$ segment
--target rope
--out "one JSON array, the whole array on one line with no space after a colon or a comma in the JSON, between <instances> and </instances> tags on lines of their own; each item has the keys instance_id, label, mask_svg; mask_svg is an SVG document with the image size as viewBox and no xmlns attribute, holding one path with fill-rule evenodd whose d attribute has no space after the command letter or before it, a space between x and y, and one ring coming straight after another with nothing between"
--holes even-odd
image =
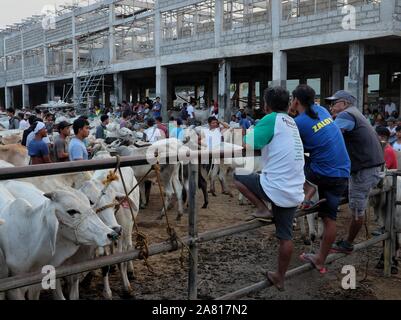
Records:
<instances>
[{"instance_id":1,"label":"rope","mask_svg":"<svg viewBox=\"0 0 401 320\"><path fill-rule=\"evenodd\" d=\"M165 200L164 192L161 181L161 175L160 162L157 160L157 164L152 167L155 171L159 188L161 200L163 204L164 215L166 219L167 227L167 232L170 241L173 248L172 251L177 251L179 246L178 243L181 243L181 247L180 262L181 268L184 268L185 256L185 250L186 248L193 259L193 257L190 248L186 245L171 226L167 212Z\"/></svg>"},{"instance_id":2,"label":"rope","mask_svg":"<svg viewBox=\"0 0 401 320\"><path fill-rule=\"evenodd\" d=\"M122 202L127 201L129 206L130 211L132 216L136 233L136 244L135 248L140 251L139 258L143 260L148 270L151 274L155 274L153 267L149 264L148 260L149 256L149 247L148 243L149 243L147 235L139 231L139 228L136 219L129 196L128 189L127 189L125 181L121 168L119 167L118 169L126 197L119 202L122 204ZM116 155L117 158L120 162L120 156ZM131 192L132 192L136 189L134 188Z\"/></svg>"}]
</instances>

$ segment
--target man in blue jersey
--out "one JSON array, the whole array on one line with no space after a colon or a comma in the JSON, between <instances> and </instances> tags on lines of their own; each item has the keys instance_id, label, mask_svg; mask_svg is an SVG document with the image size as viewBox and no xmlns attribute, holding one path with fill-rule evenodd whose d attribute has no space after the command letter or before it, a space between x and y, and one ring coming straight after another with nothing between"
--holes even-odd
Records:
<instances>
[{"instance_id":1,"label":"man in blue jersey","mask_svg":"<svg viewBox=\"0 0 401 320\"><path fill-rule=\"evenodd\" d=\"M309 85L300 85L293 92L293 98L291 108L299 114L295 119L304 145L305 152L310 154L309 158L305 167L306 182L305 186L306 202L311 199L316 190L311 184L317 185L320 199L326 199L326 201L319 206L319 216L323 219L324 225L324 231L321 246L319 251L316 255L303 253L300 258L304 261L312 263L321 273L328 272L324 266L326 259L335 240L336 234L336 226L337 210L340 200L346 189L351 167L351 163L347 151L343 136L340 130L335 124L329 112L324 108L315 103L315 91Z\"/></svg>"}]
</instances>

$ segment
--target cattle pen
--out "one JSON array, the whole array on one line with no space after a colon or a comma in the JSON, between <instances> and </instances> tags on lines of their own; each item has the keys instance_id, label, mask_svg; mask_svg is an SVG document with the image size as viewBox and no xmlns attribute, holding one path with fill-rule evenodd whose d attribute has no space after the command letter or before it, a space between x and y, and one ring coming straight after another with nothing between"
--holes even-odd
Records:
<instances>
[{"instance_id":1,"label":"cattle pen","mask_svg":"<svg viewBox=\"0 0 401 320\"><path fill-rule=\"evenodd\" d=\"M190 249L189 262L188 289L188 300L198 300L198 249L201 244L222 238L264 227L271 224L258 221L242 223L198 234L197 226L198 212L196 200L198 169L198 162L192 161L189 166L190 176L189 201L189 217L188 236L175 243L171 241L150 245L148 255L152 256L179 250L186 246ZM150 163L145 157L125 157L102 160L81 161L73 163L65 163L17 168L8 168L0 169L0 181L12 179L35 177L89 171L103 169L114 169L119 165L123 167L133 167ZM384 241L384 276L391 277L391 265L392 255L395 249L396 234L394 227L394 218L397 205L401 205L396 199L397 185L397 177L401 175L401 171L388 172L392 177L392 186L388 188L376 189L372 192L371 197L380 193L387 193L385 232L381 235L370 239L355 246L355 251L365 249ZM68 266L63 266L56 269L56 277L61 278L82 273L117 264L141 259L141 250L132 250L127 252L100 258ZM43 273L33 273L7 278L0 280L0 292L11 290L42 283ZM255 292L260 291L272 285L266 280L260 282L227 294L217 299L224 300L239 299ZM227 157L227 153L223 153L199 151L195 151L185 155L187 159L198 159L208 157ZM287 272L287 278L291 278L313 269L312 264L306 264ZM331 254L326 262L331 263L344 257L344 254ZM158 155L158 159L172 160L166 155ZM298 217L314 213L298 212ZM231 156L238 157L238 153Z\"/></svg>"}]
</instances>

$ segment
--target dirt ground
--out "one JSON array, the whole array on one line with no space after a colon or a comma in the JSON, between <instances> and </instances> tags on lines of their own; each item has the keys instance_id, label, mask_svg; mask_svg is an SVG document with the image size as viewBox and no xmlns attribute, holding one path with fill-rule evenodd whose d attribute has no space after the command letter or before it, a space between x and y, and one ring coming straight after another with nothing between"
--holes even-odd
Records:
<instances>
[{"instance_id":1,"label":"dirt ground","mask_svg":"<svg viewBox=\"0 0 401 320\"><path fill-rule=\"evenodd\" d=\"M272 288L250 295L244 299L269 300L319 300L333 299L338 300L351 299L356 300L401 299L401 276L397 275L386 279L381 270L376 270L375 266L381 253L381 244L377 246L361 251L328 266L329 273L322 276L316 271L309 272L287 281L285 292L279 292ZM277 241L274 235L274 227L270 226L240 234L201 245L199 256L199 299L213 299L252 284L264 280L263 271L275 269L277 253ZM184 270L180 265L180 253L169 253L148 259L155 271L155 276L149 273L141 260L134 262L135 279L131 282L134 290L131 296L124 295L121 289L119 273L114 271L111 277L111 287L113 291L113 299L157 300L161 299L174 300L187 298L188 269L186 262ZM255 210L251 205L239 206L237 198L238 193L232 185L235 195L234 199L219 193L217 197L210 197L209 210L199 209L199 233L243 222L246 217ZM141 230L148 235L152 245L168 240L165 221L157 220L161 208L158 194L152 194L149 208L141 211L138 218ZM342 290L341 285L341 270L344 265L354 265L357 271L357 290ZM81 298L86 300L103 299L102 294L103 287L99 271L89 287L81 291ZM294 268L302 264L298 259L299 254L311 248L303 243L299 230L296 230L295 249L290 269ZM338 237L345 235L349 218L347 206L344 206L339 214L338 225ZM188 215L179 224L175 220L176 214L174 209L168 213L181 237L188 234ZM363 230L357 242L366 240L366 234ZM373 222L369 224L370 232L378 228ZM198 198L199 207L203 204L200 192Z\"/></svg>"}]
</instances>

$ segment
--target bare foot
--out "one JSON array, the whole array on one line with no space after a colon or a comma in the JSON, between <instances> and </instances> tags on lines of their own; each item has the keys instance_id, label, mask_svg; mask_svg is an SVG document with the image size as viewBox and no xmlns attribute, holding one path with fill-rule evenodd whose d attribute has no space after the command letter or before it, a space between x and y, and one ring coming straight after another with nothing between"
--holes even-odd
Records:
<instances>
[{"instance_id":1,"label":"bare foot","mask_svg":"<svg viewBox=\"0 0 401 320\"><path fill-rule=\"evenodd\" d=\"M277 274L272 272L268 272L267 274L267 278L270 283L280 291L284 291L284 279L280 279L280 278Z\"/></svg>"},{"instance_id":2,"label":"bare foot","mask_svg":"<svg viewBox=\"0 0 401 320\"><path fill-rule=\"evenodd\" d=\"M272 219L274 217L272 213L268 210L267 209L265 210L259 210L254 213L253 216L256 218L268 219Z\"/></svg>"},{"instance_id":3,"label":"bare foot","mask_svg":"<svg viewBox=\"0 0 401 320\"><path fill-rule=\"evenodd\" d=\"M318 260L317 255L313 254L304 253L300 256L300 260L307 263L311 263L315 269L316 269L322 274L324 274L328 272L327 269L322 262Z\"/></svg>"}]
</instances>

